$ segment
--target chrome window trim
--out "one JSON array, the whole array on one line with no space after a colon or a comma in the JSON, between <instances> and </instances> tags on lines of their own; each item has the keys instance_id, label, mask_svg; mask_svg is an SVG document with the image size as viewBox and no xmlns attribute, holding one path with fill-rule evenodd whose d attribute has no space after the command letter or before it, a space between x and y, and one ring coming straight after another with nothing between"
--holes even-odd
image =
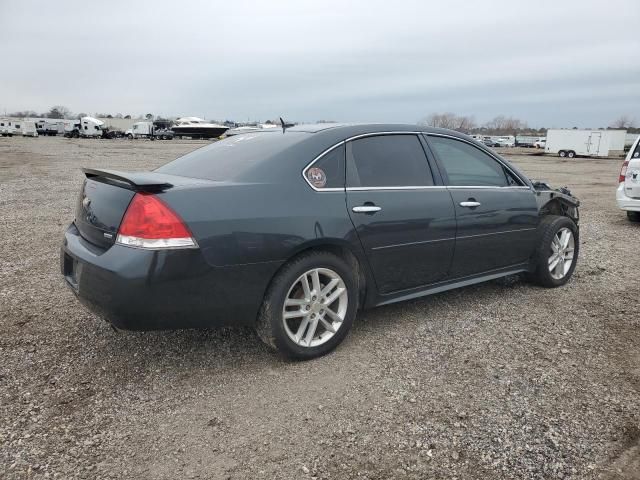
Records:
<instances>
[{"instance_id":1,"label":"chrome window trim","mask_svg":"<svg viewBox=\"0 0 640 480\"><path fill-rule=\"evenodd\" d=\"M413 134L414 135L419 135L425 132L415 131L384 131L380 132L373 132L356 135L345 139L345 143L351 141L361 138L373 136L381 136L398 134L403 135Z\"/></svg>"},{"instance_id":2,"label":"chrome window trim","mask_svg":"<svg viewBox=\"0 0 640 480\"><path fill-rule=\"evenodd\" d=\"M531 189L527 186L449 186L446 188L451 189L520 189L529 190Z\"/></svg>"},{"instance_id":3,"label":"chrome window trim","mask_svg":"<svg viewBox=\"0 0 640 480\"><path fill-rule=\"evenodd\" d=\"M318 161L325 155L336 149L347 142L343 140L325 150L318 155L310 162L306 166L302 171L302 176L305 181L314 191L319 192L334 192L338 191L342 192L346 191L344 187L317 188L309 181L306 175L307 170L312 167L314 163ZM346 183L346 177L345 180Z\"/></svg>"},{"instance_id":4,"label":"chrome window trim","mask_svg":"<svg viewBox=\"0 0 640 480\"><path fill-rule=\"evenodd\" d=\"M415 131L385 131L381 132L373 132L356 135L341 141L330 147L321 153L305 166L302 172L302 176L307 184L316 192L325 192L348 191L352 188L356 188L365 190L384 189L384 190L428 188L432 188L435 186L413 187L373 187L369 188L365 187L328 188L317 188L309 182L306 176L307 170L312 167L315 162L319 161L322 157L330 152L334 149L350 141L360 138L375 136L399 134L408 134L419 135L425 132ZM346 175L345 177L345 186L346 184Z\"/></svg>"},{"instance_id":5,"label":"chrome window trim","mask_svg":"<svg viewBox=\"0 0 640 480\"><path fill-rule=\"evenodd\" d=\"M527 185L521 176L514 171L497 156L493 152L482 149L473 143L463 138L457 137L456 136L438 133L422 132L426 136L435 136L453 139L459 141L463 142L477 149L486 154L495 160L499 163L510 172L513 176L521 181L525 185L515 186L501 186L489 187L492 188L525 188L529 190L533 190L533 188ZM480 188L482 187L463 186L469 188ZM450 188L455 188L460 186L450 186Z\"/></svg>"},{"instance_id":6,"label":"chrome window trim","mask_svg":"<svg viewBox=\"0 0 640 480\"><path fill-rule=\"evenodd\" d=\"M365 191L388 190L445 190L448 188L446 186L438 185L432 186L399 186L377 187L347 187L345 191Z\"/></svg>"},{"instance_id":7,"label":"chrome window trim","mask_svg":"<svg viewBox=\"0 0 640 480\"><path fill-rule=\"evenodd\" d=\"M401 190L466 189L520 189L533 190L532 187L527 186L525 181L498 157L490 151L485 151L466 139L451 135L418 131L385 131L381 132L373 132L356 135L340 141L322 152L306 165L302 171L302 176L306 183L316 192L334 192L357 191L396 190ZM414 135L437 136L460 141L478 149L482 152L488 155L499 163L505 168L516 178L526 185L516 186L463 186L443 185L421 186L409 186L345 187L317 188L309 182L306 176L306 172L310 168L325 155L342 145L346 145L347 142L366 137L388 135L395 135L393 134L406 135Z\"/></svg>"}]
</instances>

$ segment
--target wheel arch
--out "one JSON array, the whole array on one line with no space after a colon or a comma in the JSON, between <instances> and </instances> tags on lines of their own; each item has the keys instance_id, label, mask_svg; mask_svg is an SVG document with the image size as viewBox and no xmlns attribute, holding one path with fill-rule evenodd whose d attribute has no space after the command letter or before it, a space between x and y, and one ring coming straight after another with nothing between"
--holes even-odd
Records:
<instances>
[{"instance_id":1,"label":"wheel arch","mask_svg":"<svg viewBox=\"0 0 640 480\"><path fill-rule=\"evenodd\" d=\"M356 272L356 279L358 283L358 288L359 298L358 307L363 308L367 303L368 296L372 294L371 287L375 284L368 267L368 264L363 252L358 250L350 243L344 239L322 238L303 243L300 245L287 257L273 274L270 279L265 290L265 295L274 280L284 267L297 258L311 252L327 252L336 255L350 265Z\"/></svg>"},{"instance_id":2,"label":"wheel arch","mask_svg":"<svg viewBox=\"0 0 640 480\"><path fill-rule=\"evenodd\" d=\"M578 224L578 210L577 205L562 197L553 197L540 206L539 212L541 217L552 215L563 216L569 218Z\"/></svg>"}]
</instances>

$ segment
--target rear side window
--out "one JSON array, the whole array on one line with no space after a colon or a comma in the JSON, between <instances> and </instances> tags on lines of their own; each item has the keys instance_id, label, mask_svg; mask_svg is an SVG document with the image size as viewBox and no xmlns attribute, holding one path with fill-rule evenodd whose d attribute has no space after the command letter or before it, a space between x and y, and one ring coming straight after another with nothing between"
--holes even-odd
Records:
<instances>
[{"instance_id":1,"label":"rear side window","mask_svg":"<svg viewBox=\"0 0 640 480\"><path fill-rule=\"evenodd\" d=\"M445 137L429 136L429 145L434 149L448 178L448 185L455 186L517 186L522 185L502 164L489 155L477 148L465 142Z\"/></svg>"},{"instance_id":2,"label":"rear side window","mask_svg":"<svg viewBox=\"0 0 640 480\"><path fill-rule=\"evenodd\" d=\"M291 132L284 134L278 132L262 132L240 135L236 135L201 148L183 156L157 169L156 172L203 179L223 181L254 177L258 180L262 178L256 171L268 163L272 157L276 157L303 140L308 138L308 134Z\"/></svg>"},{"instance_id":3,"label":"rear side window","mask_svg":"<svg viewBox=\"0 0 640 480\"><path fill-rule=\"evenodd\" d=\"M305 177L309 183L317 189L338 188L344 188L345 184L345 146L342 144L324 155L310 166L305 172Z\"/></svg>"},{"instance_id":4,"label":"rear side window","mask_svg":"<svg viewBox=\"0 0 640 480\"><path fill-rule=\"evenodd\" d=\"M382 135L380 136L366 137L349 142L347 146L347 187L389 187L430 186L434 184L432 174L425 154L417 135Z\"/></svg>"}]
</instances>

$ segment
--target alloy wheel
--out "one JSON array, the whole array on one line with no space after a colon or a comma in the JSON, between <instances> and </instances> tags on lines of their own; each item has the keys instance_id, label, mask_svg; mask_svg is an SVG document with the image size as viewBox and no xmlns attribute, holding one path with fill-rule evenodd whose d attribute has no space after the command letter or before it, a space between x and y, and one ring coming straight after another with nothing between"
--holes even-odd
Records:
<instances>
[{"instance_id":1,"label":"alloy wheel","mask_svg":"<svg viewBox=\"0 0 640 480\"><path fill-rule=\"evenodd\" d=\"M554 236L551 245L551 254L548 260L548 266L551 277L559 281L566 276L570 269L574 259L575 241L573 233L569 228L564 227L558 230Z\"/></svg>"},{"instance_id":2,"label":"alloy wheel","mask_svg":"<svg viewBox=\"0 0 640 480\"><path fill-rule=\"evenodd\" d=\"M343 280L335 271L325 268L316 268L306 272L296 279L290 288L285 299L282 314L282 318L285 330L289 338L299 346L308 347L316 347L325 343L336 334L346 317L348 304L348 294L346 286Z\"/></svg>"}]
</instances>

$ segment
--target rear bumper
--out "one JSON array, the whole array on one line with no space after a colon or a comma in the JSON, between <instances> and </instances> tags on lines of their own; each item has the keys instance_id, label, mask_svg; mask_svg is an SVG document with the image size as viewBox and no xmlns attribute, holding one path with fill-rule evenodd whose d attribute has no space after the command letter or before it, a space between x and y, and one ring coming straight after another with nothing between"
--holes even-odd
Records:
<instances>
[{"instance_id":1,"label":"rear bumper","mask_svg":"<svg viewBox=\"0 0 640 480\"><path fill-rule=\"evenodd\" d=\"M630 211L640 211L640 199L628 197L625 193L624 188L624 183L620 183L616 191L616 201L619 208L623 210Z\"/></svg>"},{"instance_id":2,"label":"rear bumper","mask_svg":"<svg viewBox=\"0 0 640 480\"><path fill-rule=\"evenodd\" d=\"M67 284L83 304L118 328L133 330L148 330L211 327L229 325L250 325L254 323L268 284L279 265L273 262L223 267L214 267L208 264L198 249L163 250L158 251L146 250L115 245L105 250L92 245L81 237L75 225L71 224L65 233L61 253L61 270Z\"/></svg>"}]
</instances>

